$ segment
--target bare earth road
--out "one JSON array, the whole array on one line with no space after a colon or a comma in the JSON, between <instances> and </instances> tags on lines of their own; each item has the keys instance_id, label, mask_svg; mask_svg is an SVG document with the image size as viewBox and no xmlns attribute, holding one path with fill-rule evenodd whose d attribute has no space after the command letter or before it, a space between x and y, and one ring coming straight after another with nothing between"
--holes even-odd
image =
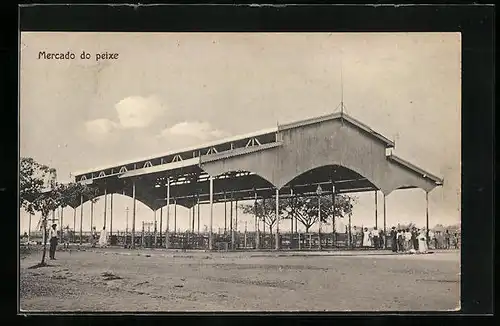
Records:
<instances>
[{"instance_id":1,"label":"bare earth road","mask_svg":"<svg viewBox=\"0 0 500 326\"><path fill-rule=\"evenodd\" d=\"M27 269L39 262L41 255L39 251L22 255L20 274L20 303L22 311L381 311L436 311L455 310L459 308L460 288L459 252L455 251L421 255L381 255L369 253L324 253L292 255L272 253L229 253L181 252L154 250L97 249L93 251L56 252L57 261L49 261L51 266L37 269Z\"/></svg>"}]
</instances>

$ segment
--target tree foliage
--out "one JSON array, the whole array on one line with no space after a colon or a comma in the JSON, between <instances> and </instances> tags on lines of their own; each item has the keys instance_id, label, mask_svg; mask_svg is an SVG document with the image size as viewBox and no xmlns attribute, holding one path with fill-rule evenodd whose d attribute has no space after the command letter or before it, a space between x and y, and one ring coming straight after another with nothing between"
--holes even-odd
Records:
<instances>
[{"instance_id":1,"label":"tree foliage","mask_svg":"<svg viewBox=\"0 0 500 326\"><path fill-rule=\"evenodd\" d=\"M19 188L20 194L19 198L21 207L28 209L27 205L33 200L38 197L40 193L44 190L45 183L45 179L46 179L51 170L49 167L38 163L32 158L26 158L21 158L19 167L20 171Z\"/></svg>"},{"instance_id":2,"label":"tree foliage","mask_svg":"<svg viewBox=\"0 0 500 326\"><path fill-rule=\"evenodd\" d=\"M260 199L252 204L241 204L240 207L245 214L249 214L253 215L256 213L259 221L263 221L265 225L267 225L271 231L275 224L277 220L276 213L276 201L274 197L272 198ZM286 207L288 207L288 203L287 199L279 199L279 212L280 216L287 214Z\"/></svg>"},{"instance_id":3,"label":"tree foliage","mask_svg":"<svg viewBox=\"0 0 500 326\"><path fill-rule=\"evenodd\" d=\"M297 197L292 205L288 209L290 213L289 218L294 217L306 228L306 233L315 224L319 222L319 215L321 215L321 223L329 223L329 221L333 221L333 217L343 217L351 213L357 198L349 195L341 194L335 196L335 205L333 205L331 193L330 195L326 195L310 197ZM319 214L319 202L321 199L321 214Z\"/></svg>"},{"instance_id":4,"label":"tree foliage","mask_svg":"<svg viewBox=\"0 0 500 326\"><path fill-rule=\"evenodd\" d=\"M279 211L280 219L285 219L296 218L306 229L306 233L318 220L318 200L319 196L305 197L296 196L294 197L284 198L279 200ZM327 223L334 217L343 217L347 214L351 213L354 205L357 201L357 197L341 194L335 196L335 207L332 206L332 195L321 195L321 219L323 223ZM239 205L245 214L257 214L258 219L264 222L271 230L276 223L276 215L275 198L266 198L265 200L261 199L257 200L255 204L245 204Z\"/></svg>"},{"instance_id":5,"label":"tree foliage","mask_svg":"<svg viewBox=\"0 0 500 326\"><path fill-rule=\"evenodd\" d=\"M44 262L46 251L47 229L47 218L50 212L55 210L59 207L65 207L76 202L83 196L96 202L97 190L80 183L59 184L56 180L56 170L47 166L37 163L33 158L21 158L20 167L20 206L28 213L33 214L36 212L40 212L42 216L41 225L43 229L44 239L44 248L40 265L44 266Z\"/></svg>"}]
</instances>

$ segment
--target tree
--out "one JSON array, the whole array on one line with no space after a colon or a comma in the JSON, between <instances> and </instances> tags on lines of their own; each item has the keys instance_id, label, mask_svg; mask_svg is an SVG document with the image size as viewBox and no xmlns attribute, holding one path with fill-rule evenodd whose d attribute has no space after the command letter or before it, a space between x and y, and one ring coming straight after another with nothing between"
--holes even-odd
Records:
<instances>
[{"instance_id":1,"label":"tree","mask_svg":"<svg viewBox=\"0 0 500 326\"><path fill-rule=\"evenodd\" d=\"M238 205L244 214L249 214L253 215L256 213L259 221L263 221L265 225L269 227L270 232L272 235L272 229L277 222L276 211L276 201L274 197L270 198L262 199L257 200L255 204L244 204ZM286 199L279 199L279 215L287 215L286 209L289 205L288 200Z\"/></svg>"},{"instance_id":2,"label":"tree","mask_svg":"<svg viewBox=\"0 0 500 326\"><path fill-rule=\"evenodd\" d=\"M357 200L357 197L341 194L335 196L335 208L332 204L332 195L321 195L321 222L327 224L330 219L333 222L334 217L343 217L348 214L352 213L353 207ZM319 221L318 218L318 211L319 203L318 196L312 197L295 197L293 205L288 209L291 213L288 218L295 217L306 228L306 232L309 232L310 227Z\"/></svg>"},{"instance_id":3,"label":"tree","mask_svg":"<svg viewBox=\"0 0 500 326\"><path fill-rule=\"evenodd\" d=\"M318 222L318 196L303 197L297 196L293 197L283 198L279 200L279 213L282 219L289 219L294 217L305 226L307 233L312 225ZM335 195L335 207L333 210L332 195L325 195L321 197L321 216L322 222L326 223L335 216L342 217L352 212L353 206L357 200L357 197L346 195ZM257 216L259 220L263 221L271 230L276 223L276 203L275 198L266 198L264 206L264 200L260 199L256 201ZM255 209L254 204L243 204L239 205L245 214L255 214ZM334 209L335 214L332 213Z\"/></svg>"},{"instance_id":4,"label":"tree","mask_svg":"<svg viewBox=\"0 0 500 326\"><path fill-rule=\"evenodd\" d=\"M36 210L42 214L41 225L43 232L43 245L42 258L39 266L46 266L45 262L47 238L47 219L50 212L60 207L64 207L77 201L82 195L95 201L97 190L79 183L60 184L56 182L56 170L38 163L31 158L21 158L20 179L20 206L28 213L33 215ZM45 182L48 177L50 182Z\"/></svg>"},{"instance_id":5,"label":"tree","mask_svg":"<svg viewBox=\"0 0 500 326\"><path fill-rule=\"evenodd\" d=\"M48 176L50 172L50 167L38 163L32 158L22 157L20 161L20 176L19 181L20 183L19 188L20 194L19 198L20 202L20 206L27 210L30 202L32 200L39 196L44 189L45 184L45 180Z\"/></svg>"},{"instance_id":6,"label":"tree","mask_svg":"<svg viewBox=\"0 0 500 326\"><path fill-rule=\"evenodd\" d=\"M408 229L412 230L413 228L417 228L416 224L413 222L411 222L407 224L398 224L398 229L404 230Z\"/></svg>"}]
</instances>

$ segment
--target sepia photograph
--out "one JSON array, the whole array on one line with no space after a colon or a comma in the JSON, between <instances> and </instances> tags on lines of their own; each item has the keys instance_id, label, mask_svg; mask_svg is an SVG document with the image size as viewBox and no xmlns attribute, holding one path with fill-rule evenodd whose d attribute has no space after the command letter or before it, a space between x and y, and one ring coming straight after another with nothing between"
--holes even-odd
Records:
<instances>
[{"instance_id":1,"label":"sepia photograph","mask_svg":"<svg viewBox=\"0 0 500 326\"><path fill-rule=\"evenodd\" d=\"M459 311L461 295L461 33L328 33L324 32L242 33L20 32L19 139L19 308L22 313L55 312L368 312Z\"/></svg>"}]
</instances>

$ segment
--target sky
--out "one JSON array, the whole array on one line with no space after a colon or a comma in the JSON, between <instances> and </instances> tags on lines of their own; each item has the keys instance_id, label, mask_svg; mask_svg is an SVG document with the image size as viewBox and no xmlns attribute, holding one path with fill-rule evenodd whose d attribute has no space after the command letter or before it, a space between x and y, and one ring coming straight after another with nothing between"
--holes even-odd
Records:
<instances>
[{"instance_id":1,"label":"sky","mask_svg":"<svg viewBox=\"0 0 500 326\"><path fill-rule=\"evenodd\" d=\"M429 195L430 225L460 223L461 147L461 39L460 33L75 33L23 33L21 37L20 126L20 155L56 168L59 182L73 180L71 173L149 156L226 137L272 127L284 123L335 112L343 98L347 113L395 142L395 154L444 179L444 186L434 189ZM411 222L425 227L425 192L420 189L394 191L386 198L387 226ZM355 195L357 199L351 222L356 225L375 226L374 192ZM113 201L113 230L126 230L125 208L132 207L132 198L115 195ZM135 229L140 229L143 221L154 221L154 212L138 202ZM224 204L216 204L214 210L214 229L224 228ZM188 210L180 206L177 211L177 229L184 230L188 225ZM41 53L75 53L75 60L42 59ZM253 230L253 217L244 215L239 211L237 228ZM104 203L100 200L94 207L94 224L103 225ZM90 204L84 204L83 230L90 228ZM201 207L201 229L209 223L209 206ZM73 209L65 208L63 224L73 227ZM21 210L20 219L21 233L28 230L29 216ZM114 59L96 60L96 53L117 53ZM378 226L382 226L382 195L379 193ZM348 222L340 218L336 224L340 231ZM289 230L290 221L284 221L280 229ZM90 59L79 59L83 51L90 54ZM31 223L33 229L40 218L36 214ZM80 229L79 209L75 228Z\"/></svg>"}]
</instances>

